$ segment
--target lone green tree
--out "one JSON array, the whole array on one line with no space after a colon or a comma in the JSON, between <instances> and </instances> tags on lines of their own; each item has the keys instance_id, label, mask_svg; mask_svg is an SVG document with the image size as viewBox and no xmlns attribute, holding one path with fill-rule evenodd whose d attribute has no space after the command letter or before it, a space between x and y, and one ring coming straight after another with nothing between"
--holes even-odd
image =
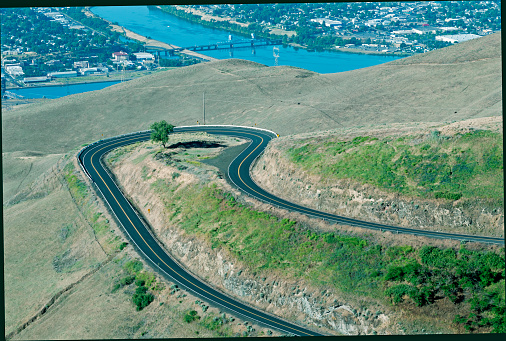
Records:
<instances>
[{"instance_id":1,"label":"lone green tree","mask_svg":"<svg viewBox=\"0 0 506 341\"><path fill-rule=\"evenodd\" d=\"M168 137L169 133L173 132L174 125L169 124L164 120L162 121L153 123L150 127L151 130L152 128L151 137L151 141L156 142L161 142L165 149L165 145L168 141Z\"/></svg>"}]
</instances>

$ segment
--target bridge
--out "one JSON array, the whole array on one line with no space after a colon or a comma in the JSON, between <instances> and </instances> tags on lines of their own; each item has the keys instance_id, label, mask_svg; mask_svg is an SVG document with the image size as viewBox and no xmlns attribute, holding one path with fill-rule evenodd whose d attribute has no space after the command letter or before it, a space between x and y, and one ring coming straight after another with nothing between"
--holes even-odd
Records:
<instances>
[{"instance_id":1,"label":"bridge","mask_svg":"<svg viewBox=\"0 0 506 341\"><path fill-rule=\"evenodd\" d=\"M245 39L243 40L232 40L210 44L204 45L199 45L184 47L180 48L174 51L180 51L184 50L197 51L213 50L224 49L230 49L244 47L266 46L271 45L281 45L283 41L279 40L269 40Z\"/></svg>"},{"instance_id":2,"label":"bridge","mask_svg":"<svg viewBox=\"0 0 506 341\"><path fill-rule=\"evenodd\" d=\"M197 45L185 47L180 47L163 43L161 44L151 44L145 45L146 52L152 52L157 53L159 57L162 52L166 55L173 56L176 51L190 56L196 58L209 61L216 60L215 58L203 55L196 51L204 51L225 49L229 49L251 47L274 45L281 45L283 40L253 39L244 39L242 40L231 40L203 45Z\"/></svg>"}]
</instances>

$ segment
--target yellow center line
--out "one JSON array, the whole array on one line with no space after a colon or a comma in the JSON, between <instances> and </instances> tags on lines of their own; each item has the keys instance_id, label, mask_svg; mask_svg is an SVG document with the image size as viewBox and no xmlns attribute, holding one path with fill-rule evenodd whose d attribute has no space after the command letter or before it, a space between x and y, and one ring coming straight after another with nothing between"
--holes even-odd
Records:
<instances>
[{"instance_id":1,"label":"yellow center line","mask_svg":"<svg viewBox=\"0 0 506 341\"><path fill-rule=\"evenodd\" d=\"M95 171L109 191L112 196L127 218L132 226L146 245L160 261L172 271L183 279L201 290L206 293L224 302L250 314L254 315L262 319L269 321L274 324L280 325L286 328L288 328L307 335L312 335L297 329L269 319L256 314L245 309L241 307L235 305L207 291L196 284L190 281L182 276L168 265L151 247L146 241L131 220L124 210L122 206L118 201L95 167L93 161L93 157L100 151L108 147L121 143L132 140L132 139L110 144L105 146L93 153L90 159L92 165ZM259 147L257 146L255 150Z\"/></svg>"},{"instance_id":2,"label":"yellow center line","mask_svg":"<svg viewBox=\"0 0 506 341\"><path fill-rule=\"evenodd\" d=\"M251 154L255 152L255 151L263 142L264 141L262 137L258 135L252 133L248 133L250 134L260 138L262 140L258 146L246 157L243 159L238 168L238 173L237 171L238 176L242 183L244 185L250 189L252 191L256 193L260 196L268 200L279 203L280 204L288 206L297 210L300 210L305 212L309 214L313 214L311 210L306 208L302 206L295 206L288 202L282 202L278 200L277 200L275 196L271 197L266 196L266 195L259 192L252 188L247 184L245 182L242 178L240 174L240 170L242 166L242 165ZM319 212L318 210L318 214L322 214L328 218L334 218L333 215L329 214L325 212Z\"/></svg>"}]
</instances>

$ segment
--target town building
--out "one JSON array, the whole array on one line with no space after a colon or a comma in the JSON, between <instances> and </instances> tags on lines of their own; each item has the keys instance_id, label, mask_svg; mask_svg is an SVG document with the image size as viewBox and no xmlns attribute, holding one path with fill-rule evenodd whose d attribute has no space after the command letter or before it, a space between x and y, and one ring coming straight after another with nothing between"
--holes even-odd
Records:
<instances>
[{"instance_id":1,"label":"town building","mask_svg":"<svg viewBox=\"0 0 506 341\"><path fill-rule=\"evenodd\" d=\"M149 53L140 52L138 53L133 53L136 58L137 61L142 62L148 60L153 60L155 59L154 55Z\"/></svg>"},{"instance_id":2,"label":"town building","mask_svg":"<svg viewBox=\"0 0 506 341\"><path fill-rule=\"evenodd\" d=\"M113 60L118 62L124 60L126 60L128 58L128 54L122 51L118 52L116 52L112 53L112 56Z\"/></svg>"},{"instance_id":3,"label":"town building","mask_svg":"<svg viewBox=\"0 0 506 341\"><path fill-rule=\"evenodd\" d=\"M85 29L85 26L76 24L71 24L67 27L70 29Z\"/></svg>"},{"instance_id":4,"label":"town building","mask_svg":"<svg viewBox=\"0 0 506 341\"><path fill-rule=\"evenodd\" d=\"M81 68L79 71L79 73L83 76L87 76L92 74L99 75L103 75L109 71L107 67L94 67L92 68Z\"/></svg>"},{"instance_id":5,"label":"town building","mask_svg":"<svg viewBox=\"0 0 506 341\"><path fill-rule=\"evenodd\" d=\"M19 77L24 75L24 72L22 68L18 63L17 65L13 65L9 64L4 65L4 68L7 73L13 77Z\"/></svg>"},{"instance_id":6,"label":"town building","mask_svg":"<svg viewBox=\"0 0 506 341\"><path fill-rule=\"evenodd\" d=\"M437 29L433 27L429 27L427 26L425 27L417 28L413 28L412 31L413 33L421 35L431 33L435 34Z\"/></svg>"},{"instance_id":7,"label":"town building","mask_svg":"<svg viewBox=\"0 0 506 341\"><path fill-rule=\"evenodd\" d=\"M65 72L57 72L49 73L48 72L47 77L54 78L62 78L77 77L77 71L67 71Z\"/></svg>"},{"instance_id":8,"label":"town building","mask_svg":"<svg viewBox=\"0 0 506 341\"><path fill-rule=\"evenodd\" d=\"M50 80L47 76L42 76L44 77L26 77L23 79L23 83L28 84L33 83L46 82Z\"/></svg>"},{"instance_id":9,"label":"town building","mask_svg":"<svg viewBox=\"0 0 506 341\"><path fill-rule=\"evenodd\" d=\"M434 39L438 41L449 42L453 44L462 42L478 38L482 37L481 36L473 34L459 34L455 35L450 35L436 36Z\"/></svg>"},{"instance_id":10,"label":"town building","mask_svg":"<svg viewBox=\"0 0 506 341\"><path fill-rule=\"evenodd\" d=\"M73 65L74 68L89 68L89 61L76 61L78 62L74 62Z\"/></svg>"}]
</instances>

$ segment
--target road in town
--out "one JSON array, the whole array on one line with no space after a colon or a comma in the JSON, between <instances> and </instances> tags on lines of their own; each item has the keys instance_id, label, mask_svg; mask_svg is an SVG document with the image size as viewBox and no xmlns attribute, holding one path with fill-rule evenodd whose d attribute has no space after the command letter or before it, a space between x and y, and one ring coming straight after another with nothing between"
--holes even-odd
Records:
<instances>
[{"instance_id":1,"label":"road in town","mask_svg":"<svg viewBox=\"0 0 506 341\"><path fill-rule=\"evenodd\" d=\"M101 162L102 156L116 148L138 142L150 140L150 131L143 131L98 141L87 146L79 152L78 157L81 166L86 174L97 187L131 240L150 263L173 280L197 296L243 316L247 320L251 320L287 333L303 336L316 336L321 334L304 327L283 320L270 314L249 306L211 287L189 273L172 258L159 244L143 221L119 189ZM380 224L353 219L318 211L301 206L277 197L260 188L250 177L250 167L258 156L262 153L271 139L276 138L276 134L270 131L247 127L227 126L190 126L175 128L173 133L192 132L206 132L210 134L231 136L251 140L249 146L240 153L230 164L228 170L230 180L242 191L251 196L279 207L298 212L334 223L357 226L364 228L388 231L395 233L405 233L443 239L452 239L499 244L505 245L503 238L475 236L418 230Z\"/></svg>"}]
</instances>

